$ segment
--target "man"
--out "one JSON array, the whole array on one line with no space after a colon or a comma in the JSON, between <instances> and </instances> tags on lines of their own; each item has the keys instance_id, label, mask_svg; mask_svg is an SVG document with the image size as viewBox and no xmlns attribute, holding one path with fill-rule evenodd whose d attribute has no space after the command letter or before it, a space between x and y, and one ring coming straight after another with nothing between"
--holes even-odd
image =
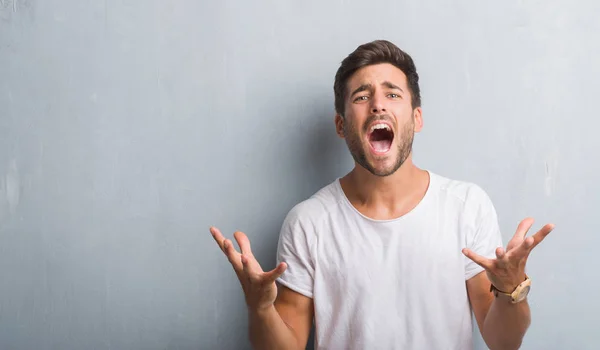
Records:
<instances>
[{"instance_id":1,"label":"man","mask_svg":"<svg viewBox=\"0 0 600 350\"><path fill-rule=\"evenodd\" d=\"M286 217L281 230L277 254L278 266L272 271L264 272L252 254L249 239L241 232L233 233L242 253L213 226L211 233L230 261L242 285L249 311L250 341L256 349L304 349L314 320L316 327L315 345L317 349L472 349L472 310L487 346L493 349L518 349L530 322L530 311L526 297L531 281L525 273L525 265L530 252L554 228L550 223L532 236L525 238L534 220L528 218L521 222L514 236L504 250L495 209L487 194L477 185L448 179L415 166L412 159L413 134L422 130L423 122L417 71L411 57L390 42L380 40L361 45L342 62L334 82L337 134L345 140L355 161L354 169L293 208Z\"/></svg>"}]
</instances>

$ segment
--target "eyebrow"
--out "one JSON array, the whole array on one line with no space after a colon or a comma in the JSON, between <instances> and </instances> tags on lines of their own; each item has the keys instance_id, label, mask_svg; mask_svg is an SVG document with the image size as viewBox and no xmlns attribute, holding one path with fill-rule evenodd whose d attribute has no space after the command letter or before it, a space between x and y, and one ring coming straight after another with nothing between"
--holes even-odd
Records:
<instances>
[{"instance_id":1,"label":"eyebrow","mask_svg":"<svg viewBox=\"0 0 600 350\"><path fill-rule=\"evenodd\" d=\"M360 92L372 89L372 84L362 84L356 89L352 92L351 97ZM384 86L391 89L396 89L402 92L404 92L400 87L388 81L386 81L381 84Z\"/></svg>"},{"instance_id":2,"label":"eyebrow","mask_svg":"<svg viewBox=\"0 0 600 350\"><path fill-rule=\"evenodd\" d=\"M405 92L400 87L388 81L384 81L386 82L383 82L383 85L388 88L392 89L396 89L402 92Z\"/></svg>"},{"instance_id":3,"label":"eyebrow","mask_svg":"<svg viewBox=\"0 0 600 350\"><path fill-rule=\"evenodd\" d=\"M363 84L361 85L351 93L351 97L360 92L365 91L371 89L372 85L370 84Z\"/></svg>"}]
</instances>

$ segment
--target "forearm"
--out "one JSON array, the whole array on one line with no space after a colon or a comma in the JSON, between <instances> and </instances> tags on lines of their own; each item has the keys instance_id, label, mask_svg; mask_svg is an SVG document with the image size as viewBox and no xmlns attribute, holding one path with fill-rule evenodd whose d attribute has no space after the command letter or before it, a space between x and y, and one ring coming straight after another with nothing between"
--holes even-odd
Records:
<instances>
[{"instance_id":1,"label":"forearm","mask_svg":"<svg viewBox=\"0 0 600 350\"><path fill-rule=\"evenodd\" d=\"M482 334L487 345L493 350L501 349L506 350L518 349L521 345L524 336L531 322L530 309L527 300L514 304L505 298L495 298L491 305L484 322Z\"/></svg>"},{"instance_id":2,"label":"forearm","mask_svg":"<svg viewBox=\"0 0 600 350\"><path fill-rule=\"evenodd\" d=\"M294 333L283 320L277 311L273 305L269 309L259 312L249 311L249 326L250 340L254 349L266 350L291 349L302 349Z\"/></svg>"}]
</instances>

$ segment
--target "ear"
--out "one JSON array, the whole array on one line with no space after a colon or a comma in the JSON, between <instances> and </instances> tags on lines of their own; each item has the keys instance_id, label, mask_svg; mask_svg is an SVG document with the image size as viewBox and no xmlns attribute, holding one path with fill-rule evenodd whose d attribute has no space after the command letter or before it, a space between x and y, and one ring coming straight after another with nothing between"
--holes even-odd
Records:
<instances>
[{"instance_id":1,"label":"ear","mask_svg":"<svg viewBox=\"0 0 600 350\"><path fill-rule=\"evenodd\" d=\"M335 119L336 134L341 138L343 138L345 137L344 130L344 125L345 119L340 114L336 114Z\"/></svg>"},{"instance_id":2,"label":"ear","mask_svg":"<svg viewBox=\"0 0 600 350\"><path fill-rule=\"evenodd\" d=\"M420 107L416 107L413 112L414 124L414 132L417 133L421 131L423 127L422 108Z\"/></svg>"}]
</instances>

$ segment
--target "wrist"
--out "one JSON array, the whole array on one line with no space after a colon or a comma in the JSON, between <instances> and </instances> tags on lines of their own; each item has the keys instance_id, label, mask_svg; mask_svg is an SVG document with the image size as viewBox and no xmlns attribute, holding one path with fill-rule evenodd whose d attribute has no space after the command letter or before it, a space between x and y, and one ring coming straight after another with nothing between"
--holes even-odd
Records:
<instances>
[{"instance_id":1,"label":"wrist","mask_svg":"<svg viewBox=\"0 0 600 350\"><path fill-rule=\"evenodd\" d=\"M509 283L493 283L492 281L492 288L498 291L506 294L510 294L516 290L522 283L528 279L528 275L524 274L514 281Z\"/></svg>"},{"instance_id":2,"label":"wrist","mask_svg":"<svg viewBox=\"0 0 600 350\"><path fill-rule=\"evenodd\" d=\"M263 318L267 316L275 310L274 304L269 304L271 305L256 307L248 307L248 311L251 316L256 317Z\"/></svg>"},{"instance_id":3,"label":"wrist","mask_svg":"<svg viewBox=\"0 0 600 350\"><path fill-rule=\"evenodd\" d=\"M510 302L514 304L524 301L527 297L529 293L531 286L531 281L527 275L523 281L514 288L502 290L503 289L498 288L492 283L490 287L490 292L493 292L495 297L505 299Z\"/></svg>"}]
</instances>

